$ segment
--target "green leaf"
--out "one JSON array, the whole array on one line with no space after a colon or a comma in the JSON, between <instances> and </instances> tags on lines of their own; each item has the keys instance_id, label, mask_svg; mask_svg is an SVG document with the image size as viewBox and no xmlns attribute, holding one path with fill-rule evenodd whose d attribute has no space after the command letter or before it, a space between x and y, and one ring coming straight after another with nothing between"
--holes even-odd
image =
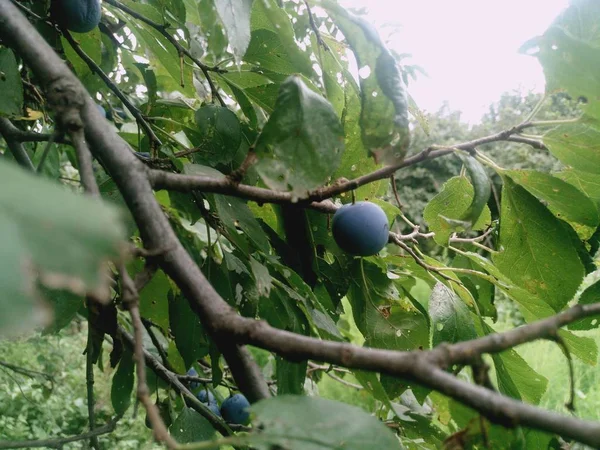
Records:
<instances>
[{"instance_id":1,"label":"green leaf","mask_svg":"<svg viewBox=\"0 0 600 450\"><path fill-rule=\"evenodd\" d=\"M245 88L245 92L251 100L270 114L274 111L279 92L280 85L275 83L271 83L253 87Z\"/></svg>"},{"instance_id":2,"label":"green leaf","mask_svg":"<svg viewBox=\"0 0 600 450\"><path fill-rule=\"evenodd\" d=\"M597 175L593 173L572 169L566 169L559 172L553 174L553 175L571 184L594 201L596 207L600 209L600 174Z\"/></svg>"},{"instance_id":3,"label":"green leaf","mask_svg":"<svg viewBox=\"0 0 600 450\"><path fill-rule=\"evenodd\" d=\"M538 297L534 294L523 288L518 286L503 273L490 261L477 253L467 252L461 252L460 254L466 257L492 276L490 279L495 285L499 289L510 298L516 302L518 307L526 322L531 322L554 315L556 312L551 305L546 302L546 300Z\"/></svg>"},{"instance_id":4,"label":"green leaf","mask_svg":"<svg viewBox=\"0 0 600 450\"><path fill-rule=\"evenodd\" d=\"M380 401L391 408L391 404L390 399L384 387L381 382L377 373L357 370L353 370L353 374L357 380L375 399Z\"/></svg>"},{"instance_id":5,"label":"green leaf","mask_svg":"<svg viewBox=\"0 0 600 450\"><path fill-rule=\"evenodd\" d=\"M170 328L172 333L178 350L185 363L185 367L189 367L198 359L207 355L209 350L209 345L207 336L196 314L192 311L186 298L181 295L171 295L169 299L169 310Z\"/></svg>"},{"instance_id":6,"label":"green leaf","mask_svg":"<svg viewBox=\"0 0 600 450\"><path fill-rule=\"evenodd\" d=\"M111 392L111 400L114 411L118 415L123 415L127 410L131 403L132 395L134 384L134 368L133 355L130 350L125 350L122 355L118 366L112 379Z\"/></svg>"},{"instance_id":7,"label":"green leaf","mask_svg":"<svg viewBox=\"0 0 600 450\"><path fill-rule=\"evenodd\" d=\"M258 121L257 115L255 109L245 91L239 88L233 84L226 81L225 87L222 85L223 88L228 87L230 88L238 103L242 111L248 120L251 127L256 128Z\"/></svg>"},{"instance_id":8,"label":"green leaf","mask_svg":"<svg viewBox=\"0 0 600 450\"><path fill-rule=\"evenodd\" d=\"M251 411L254 416L253 425L261 428L261 433L257 435L257 440L251 443L254 448L265 450L270 449L273 444L278 444L284 447L299 450L333 449L362 450L366 448L389 449L402 449L400 441L384 424L360 408L321 398L286 395L269 398L252 405Z\"/></svg>"},{"instance_id":9,"label":"green leaf","mask_svg":"<svg viewBox=\"0 0 600 450\"><path fill-rule=\"evenodd\" d=\"M470 157L458 154L469 174L474 191L473 199L469 207L459 220L467 222L467 227L471 227L480 217L488 201L491 194L491 183L487 173L481 163L473 157Z\"/></svg>"},{"instance_id":10,"label":"green leaf","mask_svg":"<svg viewBox=\"0 0 600 450\"><path fill-rule=\"evenodd\" d=\"M228 196L218 195L214 195L214 199L217 213L220 219L226 227L230 229L232 233L238 233L236 226L239 227L256 248L265 253L269 253L270 245L260 225L253 215L248 206L243 200Z\"/></svg>"},{"instance_id":11,"label":"green leaf","mask_svg":"<svg viewBox=\"0 0 600 450\"><path fill-rule=\"evenodd\" d=\"M477 334L474 327L470 311L463 301L445 285L437 283L432 291L429 303L429 314L431 319L432 335L432 346L435 347L443 342L452 343L469 340L477 338Z\"/></svg>"},{"instance_id":12,"label":"green leaf","mask_svg":"<svg viewBox=\"0 0 600 450\"><path fill-rule=\"evenodd\" d=\"M99 200L70 192L64 187L31 174L13 164L0 161L0 177L3 181L3 187L0 193L0 235L4 244L0 259L1 286L0 301L0 329L2 333L19 328L28 321L24 316L32 314L33 301L37 300L35 287L38 282L52 289L65 289L82 296L89 292L94 292L103 297L108 297L108 287L103 264L110 259L118 259L124 240L124 230L117 209Z\"/></svg>"},{"instance_id":13,"label":"green leaf","mask_svg":"<svg viewBox=\"0 0 600 450\"><path fill-rule=\"evenodd\" d=\"M562 28L575 38L588 42L592 45L598 47L600 46L600 30L598 27L598 19L600 16L600 4L594 0L576 0L570 2L569 7L562 11L560 15L555 19L552 25Z\"/></svg>"},{"instance_id":14,"label":"green leaf","mask_svg":"<svg viewBox=\"0 0 600 450\"><path fill-rule=\"evenodd\" d=\"M282 74L289 75L298 72L295 66L289 58L285 47L276 33L265 29L252 31L252 37L245 55L244 60L250 63L254 63L260 68ZM257 3L261 0L256 0Z\"/></svg>"},{"instance_id":15,"label":"green leaf","mask_svg":"<svg viewBox=\"0 0 600 450\"><path fill-rule=\"evenodd\" d=\"M477 302L481 315L490 317L496 322L497 316L497 312L494 304L495 296L495 285L487 279L481 277L473 274L463 273L456 273L461 281L470 292L473 297ZM452 261L452 267L467 269L476 272L481 272L474 262L463 255L459 254Z\"/></svg>"},{"instance_id":16,"label":"green leaf","mask_svg":"<svg viewBox=\"0 0 600 450\"><path fill-rule=\"evenodd\" d=\"M250 17L253 0L215 0L215 7L224 25L230 45L232 48L234 57L239 64L247 49L250 39Z\"/></svg>"},{"instance_id":17,"label":"green leaf","mask_svg":"<svg viewBox=\"0 0 600 450\"><path fill-rule=\"evenodd\" d=\"M600 174L600 124L594 121L586 121L582 120L576 123L561 125L548 131L543 137L544 143L553 155L566 165L570 166L579 171Z\"/></svg>"},{"instance_id":18,"label":"green leaf","mask_svg":"<svg viewBox=\"0 0 600 450\"><path fill-rule=\"evenodd\" d=\"M257 291L260 295L264 297L268 297L271 291L272 279L269 272L268 268L259 262L254 258L250 256L250 265L255 282Z\"/></svg>"},{"instance_id":19,"label":"green leaf","mask_svg":"<svg viewBox=\"0 0 600 450\"><path fill-rule=\"evenodd\" d=\"M73 319L84 305L84 299L83 297L64 290L48 290L44 289L44 297L48 300L52 307L53 311L53 320L51 324L44 329L44 334L54 334L70 324Z\"/></svg>"},{"instance_id":20,"label":"green leaf","mask_svg":"<svg viewBox=\"0 0 600 450\"><path fill-rule=\"evenodd\" d=\"M342 177L350 179L372 172L378 167L374 159L370 157L360 137L361 129L360 123L361 107L360 90L354 78L342 63L342 58L346 58L346 47L334 40L323 36L331 52L322 52L324 63L330 59L331 73L330 77L335 77L335 82L339 88L337 77L339 72L343 77L344 94L344 103L341 118L345 136L344 140L345 148L341 158L339 167L333 175L334 180ZM378 194L386 188L387 183L378 181L361 186L354 191L356 198L363 200L371 200ZM334 84L334 79L329 82Z\"/></svg>"},{"instance_id":21,"label":"green leaf","mask_svg":"<svg viewBox=\"0 0 600 450\"><path fill-rule=\"evenodd\" d=\"M177 442L184 444L209 440L215 436L215 430L207 419L191 408L185 406L170 428L170 433Z\"/></svg>"},{"instance_id":22,"label":"green leaf","mask_svg":"<svg viewBox=\"0 0 600 450\"><path fill-rule=\"evenodd\" d=\"M170 290L170 283L168 278L162 270L158 270L151 279L140 292L139 299L140 313L143 317L151 320L165 330L169 330L169 309L168 294Z\"/></svg>"},{"instance_id":23,"label":"green leaf","mask_svg":"<svg viewBox=\"0 0 600 450\"><path fill-rule=\"evenodd\" d=\"M325 1L321 4L328 12L347 40L357 60L359 71L362 107L360 120L362 140L366 148L375 155L377 161L393 164L403 159L410 144L408 110L408 100L405 86L395 59L384 45L374 28L362 19L352 15L332 1Z\"/></svg>"},{"instance_id":24,"label":"green leaf","mask_svg":"<svg viewBox=\"0 0 600 450\"><path fill-rule=\"evenodd\" d=\"M507 175L516 183L522 186L539 199L545 202L547 206L557 217L570 223L580 224L585 226L591 228L585 237L591 236L598 225L600 218L597 208L593 201L579 190L568 183L558 178L548 174L531 170L510 170L503 172Z\"/></svg>"},{"instance_id":25,"label":"green leaf","mask_svg":"<svg viewBox=\"0 0 600 450\"><path fill-rule=\"evenodd\" d=\"M0 115L21 117L23 114L23 89L21 77L16 59L14 53L9 48L0 48L0 91L2 94L0 97Z\"/></svg>"},{"instance_id":26,"label":"green leaf","mask_svg":"<svg viewBox=\"0 0 600 450\"><path fill-rule=\"evenodd\" d=\"M242 134L239 120L235 114L227 108L214 105L208 105L198 109L195 114L195 119L199 129L197 136L189 136L195 145L200 148L200 151L193 154L194 161L199 164L215 165L220 163L225 164L230 163L238 150L242 140Z\"/></svg>"},{"instance_id":27,"label":"green leaf","mask_svg":"<svg viewBox=\"0 0 600 450\"><path fill-rule=\"evenodd\" d=\"M503 200L501 214L499 252L492 257L496 267L516 284L546 302L556 311L561 310L574 295L584 276L584 269L576 251L570 243L569 236L560 223L538 200L521 187L513 182L511 178L505 175L502 196Z\"/></svg>"},{"instance_id":28,"label":"green leaf","mask_svg":"<svg viewBox=\"0 0 600 450\"><path fill-rule=\"evenodd\" d=\"M167 352L167 358L171 366L175 372L180 373L186 373L187 369L185 365L185 362L181 356L176 346L175 341L171 340L168 345Z\"/></svg>"},{"instance_id":29,"label":"green leaf","mask_svg":"<svg viewBox=\"0 0 600 450\"><path fill-rule=\"evenodd\" d=\"M527 363L513 348L504 352L492 354L492 358L496 371L496 375L499 391L504 394L531 404L538 404L547 388L548 380L544 377L532 369ZM475 325L478 330L478 335L487 335L494 334L496 331L484 322L476 322Z\"/></svg>"},{"instance_id":30,"label":"green leaf","mask_svg":"<svg viewBox=\"0 0 600 450\"><path fill-rule=\"evenodd\" d=\"M532 369L519 355L516 351L511 349L500 354L493 354L492 357L496 371L499 390L502 394L521 400L528 403L538 404L547 388L548 380L544 377Z\"/></svg>"},{"instance_id":31,"label":"green leaf","mask_svg":"<svg viewBox=\"0 0 600 450\"><path fill-rule=\"evenodd\" d=\"M193 23L195 25L201 25L201 20L199 12L199 7L195 0L184 0L185 7L186 13L186 21Z\"/></svg>"},{"instance_id":32,"label":"green leaf","mask_svg":"<svg viewBox=\"0 0 600 450\"><path fill-rule=\"evenodd\" d=\"M450 179L443 185L441 191L429 202L424 211L423 216L428 225L430 230L435 232L434 239L439 245L447 245L449 238L453 232L460 230L465 227L456 226L448 220L459 220L466 215L474 200L474 191L473 187L467 178L462 176L458 176ZM477 230L483 229L491 223L491 214L488 207L484 206L478 220L473 224L472 229Z\"/></svg>"},{"instance_id":33,"label":"green leaf","mask_svg":"<svg viewBox=\"0 0 600 450\"><path fill-rule=\"evenodd\" d=\"M128 24L132 25L131 30L139 39L153 58L152 59L158 82L162 89L177 90L190 97L194 96L193 78L191 66L184 64L182 68L180 62L180 57L173 45L169 42L157 31L148 25L134 20L130 20L129 16L125 16ZM159 19L159 24L163 21ZM132 6L129 2L128 6Z\"/></svg>"},{"instance_id":34,"label":"green leaf","mask_svg":"<svg viewBox=\"0 0 600 450\"><path fill-rule=\"evenodd\" d=\"M63 37L61 37L62 46L66 56L78 77L82 80L88 91L92 92L100 88L103 82L89 67L85 61L75 52L68 41ZM85 53L94 61L100 63L102 60L102 35L98 27L86 33L72 33L74 39Z\"/></svg>"},{"instance_id":35,"label":"green leaf","mask_svg":"<svg viewBox=\"0 0 600 450\"><path fill-rule=\"evenodd\" d=\"M275 72L285 74L300 73L310 78L314 77L314 73L308 53L301 50L296 41L293 28L289 18L284 9L280 7L275 0L254 0L251 22L252 38L248 51L245 56L245 60L259 64L261 69L271 70ZM277 69L283 67L273 58L275 50L290 68L284 71ZM260 41L267 45L268 51L260 50ZM262 61L256 58L257 53L262 55ZM263 39L270 35L270 40ZM253 42L256 36L257 42ZM268 34L263 32L268 30Z\"/></svg>"},{"instance_id":36,"label":"green leaf","mask_svg":"<svg viewBox=\"0 0 600 450\"><path fill-rule=\"evenodd\" d=\"M320 51L316 52L320 64L323 72L322 76L326 97L333 107L339 117L342 118L346 102L345 96L345 92L349 87L348 85L344 86L339 82L338 74L346 77L344 73L345 69L337 58L338 54L342 52L344 47L338 42L334 40L326 40L330 51ZM311 37L311 44L314 48L318 48L319 44L316 34L313 33Z\"/></svg>"},{"instance_id":37,"label":"green leaf","mask_svg":"<svg viewBox=\"0 0 600 450\"><path fill-rule=\"evenodd\" d=\"M411 350L419 348L429 348L429 327L426 319L410 302L399 299L399 293L393 283L379 267L366 261L356 260L351 268L353 281L347 293L347 297L351 304L354 317L357 326L365 338L365 346L398 350Z\"/></svg>"},{"instance_id":38,"label":"green leaf","mask_svg":"<svg viewBox=\"0 0 600 450\"><path fill-rule=\"evenodd\" d=\"M578 304L585 305L596 303L600 300L600 282L596 282L584 290L584 291L579 298ZM570 330L589 330L600 326L600 316L591 316L585 318L579 319L568 326Z\"/></svg>"},{"instance_id":39,"label":"green leaf","mask_svg":"<svg viewBox=\"0 0 600 450\"><path fill-rule=\"evenodd\" d=\"M598 357L598 348L595 340L591 337L585 337L577 335L571 331L563 330L559 330L558 333L569 350L571 354L579 358L580 360L589 365L596 366Z\"/></svg>"},{"instance_id":40,"label":"green leaf","mask_svg":"<svg viewBox=\"0 0 600 450\"><path fill-rule=\"evenodd\" d=\"M292 299L287 291L279 286L274 286L271 290L269 298L261 298L259 309L259 315L266 320L271 326L285 330L292 331L299 334L307 335L310 331L307 319L305 315L298 306L296 299Z\"/></svg>"},{"instance_id":41,"label":"green leaf","mask_svg":"<svg viewBox=\"0 0 600 450\"><path fill-rule=\"evenodd\" d=\"M306 87L299 77L293 75L282 84L275 109L259 138L257 145L257 154L259 158L256 168L266 184L272 189L291 190L293 197L304 198L309 191L323 185L337 168L344 149L342 127L331 105L322 97Z\"/></svg>"},{"instance_id":42,"label":"green leaf","mask_svg":"<svg viewBox=\"0 0 600 450\"><path fill-rule=\"evenodd\" d=\"M587 41L588 36L573 36L570 32L570 24L565 23L552 26L541 37L535 40L539 50L536 55L543 67L546 80L546 92L550 93L564 90L573 98L583 97L588 101L583 107L587 115L596 119L600 119L600 103L598 99L600 88L600 48L599 42ZM595 27L599 26L596 21Z\"/></svg>"},{"instance_id":43,"label":"green leaf","mask_svg":"<svg viewBox=\"0 0 600 450\"><path fill-rule=\"evenodd\" d=\"M292 394L299 395L304 394L304 385L308 363L307 361L297 362L288 361L280 357L276 357L277 394L278 395Z\"/></svg>"}]
</instances>

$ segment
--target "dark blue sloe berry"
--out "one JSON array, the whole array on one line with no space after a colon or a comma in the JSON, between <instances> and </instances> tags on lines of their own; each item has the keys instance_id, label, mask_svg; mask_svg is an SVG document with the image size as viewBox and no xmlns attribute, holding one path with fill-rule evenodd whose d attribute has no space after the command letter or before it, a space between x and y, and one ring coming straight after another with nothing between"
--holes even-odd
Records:
<instances>
[{"instance_id":1,"label":"dark blue sloe berry","mask_svg":"<svg viewBox=\"0 0 600 450\"><path fill-rule=\"evenodd\" d=\"M194 390L200 387L200 383L195 381L190 381L189 383L190 389ZM194 368L190 368L187 373L188 376L198 377L198 373L197 372Z\"/></svg>"},{"instance_id":2,"label":"dark blue sloe berry","mask_svg":"<svg viewBox=\"0 0 600 450\"><path fill-rule=\"evenodd\" d=\"M357 202L354 204L347 204L338 209L333 217L332 224L332 231L334 239L338 246L346 252L356 256L368 256L375 255L384 248L388 241L389 235L389 227L388 220L383 210L376 204L369 202Z\"/></svg>"},{"instance_id":3,"label":"dark blue sloe berry","mask_svg":"<svg viewBox=\"0 0 600 450\"><path fill-rule=\"evenodd\" d=\"M216 404L216 400L214 396L211 392L206 389L203 388L198 392L197 397L202 403L215 404Z\"/></svg>"},{"instance_id":4,"label":"dark blue sloe berry","mask_svg":"<svg viewBox=\"0 0 600 450\"><path fill-rule=\"evenodd\" d=\"M221 412L218 405L215 403L210 403L209 402L208 407L216 416L221 417L222 417Z\"/></svg>"},{"instance_id":5,"label":"dark blue sloe berry","mask_svg":"<svg viewBox=\"0 0 600 450\"><path fill-rule=\"evenodd\" d=\"M88 32L97 27L101 19L101 6L99 0L53 0L52 7L52 14L54 19L59 23L71 31L82 33Z\"/></svg>"},{"instance_id":6,"label":"dark blue sloe berry","mask_svg":"<svg viewBox=\"0 0 600 450\"><path fill-rule=\"evenodd\" d=\"M250 415L249 409L250 405L246 397L242 394L238 393L226 399L221 406L221 413L224 420L229 423L244 425L248 423Z\"/></svg>"}]
</instances>

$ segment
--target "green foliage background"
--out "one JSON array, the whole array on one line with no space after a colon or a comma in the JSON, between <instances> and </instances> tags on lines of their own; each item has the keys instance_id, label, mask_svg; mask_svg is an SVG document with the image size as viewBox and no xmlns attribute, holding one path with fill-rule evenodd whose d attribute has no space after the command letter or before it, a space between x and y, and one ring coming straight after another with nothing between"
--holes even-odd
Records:
<instances>
[{"instance_id":1,"label":"green foliage background","mask_svg":"<svg viewBox=\"0 0 600 450\"><path fill-rule=\"evenodd\" d=\"M416 350L472 339L554 315L574 303L595 303L600 222L600 86L598 82L600 11L593 0L577 0L542 34L522 47L540 60L547 79L547 94L507 93L491 106L479 125L469 127L448 107L424 117L405 90L419 69L402 63L404 58L389 51L369 24L332 1L218 0L105 0L101 27L71 39L34 15L46 17L48 2L25 1L35 26L81 80L91 97L109 113L111 127L149 168L221 180L249 161L255 161L242 176L242 185L287 192L294 203L321 188L365 175L387 164L395 165L427 148L450 152L455 145L508 130L504 135L470 149L472 156L449 155L406 167L394 174L402 209L385 177L333 198L339 206L356 197L381 204L396 233L413 232L412 221L436 236L421 235L412 255L391 244L378 255L358 260L343 253L332 240L327 214L302 208L295 229L289 228L284 207L211 192L157 190L154 194L180 241L220 296L246 318L265 320L270 326L310 337L392 350ZM0 262L0 332L12 338L22 332L27 338L1 341L0 360L50 373L57 379L53 390L2 369L0 439L14 440L80 433L86 426L84 337L73 322L88 318L92 326L88 343L98 380L98 423L124 412L116 434L101 439L106 448L137 448L151 445L142 417L134 418L134 366L129 348L122 352L116 326L132 329L118 284L106 282L105 262L118 260L127 243L141 246L140 234L113 180L99 161L93 164L103 203L83 198L74 148L60 140L46 152L44 139L23 139L21 161L10 142L1 143L0 174L9 181L0 193L0 231L4 247ZM478 419L477 413L438 393L386 375L288 360L255 347L252 352L275 396L254 406L254 423L266 429L246 436L258 449L293 438L295 449L311 448L301 437L332 445L357 432L376 448L436 448L465 434L469 448L508 448L549 449L557 437L524 428L507 429ZM145 347L181 376L192 366L208 378L220 401L237 388L215 344L177 286L161 269L140 292L140 311L158 337L145 336ZM515 399L565 412L565 360L544 342L486 357L497 392ZM15 122L20 133L50 133L55 129L48 106L35 86L37 80L17 53L0 46L1 87L0 119ZM582 415L595 418L598 321L585 319L558 333L575 360ZM183 443L212 438L217 433L210 423L185 405L181 397L148 371L149 384L173 435ZM43 335L31 332L42 294L50 306ZM105 309L86 308L83 296L91 291L110 301ZM448 241L455 231L468 240L494 227L483 243ZM15 167L24 160L41 168L35 176ZM141 273L144 265L135 259L126 265L132 278ZM353 76L351 57L370 74ZM359 437L348 439L348 449L365 446ZM470 372L462 368L456 376L470 382ZM25 257L37 270L21 270ZM487 199L488 176L492 183L492 195ZM320 12L309 17L309 4ZM98 72L110 75L107 84Z\"/></svg>"}]
</instances>

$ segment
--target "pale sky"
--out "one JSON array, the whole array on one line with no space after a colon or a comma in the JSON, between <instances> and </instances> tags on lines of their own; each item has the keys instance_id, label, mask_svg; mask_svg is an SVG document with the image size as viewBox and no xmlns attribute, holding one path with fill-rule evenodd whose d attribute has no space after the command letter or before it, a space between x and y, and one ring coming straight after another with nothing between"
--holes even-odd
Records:
<instances>
[{"instance_id":1,"label":"pale sky","mask_svg":"<svg viewBox=\"0 0 600 450\"><path fill-rule=\"evenodd\" d=\"M533 89L542 93L545 85L542 68L534 57L518 54L518 48L528 39L542 33L554 19L568 4L567 0L340 0L344 6L354 8L367 8L367 20L376 26L388 46L400 53L411 53L412 57L408 62L419 65L427 71L429 77L420 76L418 82L410 82L409 91L421 108L430 112L436 111L446 99L452 108L463 111L462 119L472 123L477 122L490 103L498 99L502 92L518 89Z\"/></svg>"}]
</instances>

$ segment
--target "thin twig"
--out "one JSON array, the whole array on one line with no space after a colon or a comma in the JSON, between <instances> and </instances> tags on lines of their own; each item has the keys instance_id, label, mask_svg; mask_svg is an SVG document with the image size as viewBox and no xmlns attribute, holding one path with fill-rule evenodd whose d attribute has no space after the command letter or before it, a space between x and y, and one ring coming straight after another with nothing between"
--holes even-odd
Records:
<instances>
[{"instance_id":1,"label":"thin twig","mask_svg":"<svg viewBox=\"0 0 600 450\"><path fill-rule=\"evenodd\" d=\"M95 438L99 436L113 432L120 417L117 416L104 425L87 432L77 435L66 437L39 440L21 441L0 441L0 449L41 448L54 448L59 449L64 448L65 444Z\"/></svg>"},{"instance_id":2,"label":"thin twig","mask_svg":"<svg viewBox=\"0 0 600 450\"><path fill-rule=\"evenodd\" d=\"M0 360L0 366L1 366L14 372L31 378L41 377L53 383L55 378L51 375L46 373L33 370L14 365Z\"/></svg>"},{"instance_id":3,"label":"thin twig","mask_svg":"<svg viewBox=\"0 0 600 450\"><path fill-rule=\"evenodd\" d=\"M46 145L43 151L42 156L40 160L36 169L37 173L41 173L48 155L51 149L53 144L57 138L57 137L62 135L59 133L55 132L50 135L50 139L48 140Z\"/></svg>"},{"instance_id":4,"label":"thin twig","mask_svg":"<svg viewBox=\"0 0 600 450\"><path fill-rule=\"evenodd\" d=\"M0 117L0 134L4 138L11 153L19 165L31 171L35 171L35 168L29 156L20 141L15 138L10 132L12 128L17 129L8 119Z\"/></svg>"},{"instance_id":5,"label":"thin twig","mask_svg":"<svg viewBox=\"0 0 600 450\"><path fill-rule=\"evenodd\" d=\"M134 117L140 127L144 130L150 141L152 148L159 148L162 144L160 140L156 135L137 107L136 108L116 85L94 61L91 57L84 52L79 44L72 36L68 30L64 29L63 28L62 33L78 56L87 64L91 71L97 74L104 82L107 86L121 101Z\"/></svg>"},{"instance_id":6,"label":"thin twig","mask_svg":"<svg viewBox=\"0 0 600 450\"><path fill-rule=\"evenodd\" d=\"M287 204L294 203L319 209L319 202L340 194L354 190L361 186L390 177L398 170L453 153L457 150L466 150L470 151L476 147L500 141L505 141L511 136L532 125L528 123L524 123L507 130L488 136L457 144L451 147L439 146L432 146L408 158L397 164L384 167L351 180L344 180L316 190L311 192L305 197L297 201L289 192L275 191L264 188L241 184L233 184L225 177L220 178L194 175L184 175L155 170L150 170L148 174L153 186L157 190L163 189L186 192L192 190L229 195L255 201L259 203L266 203Z\"/></svg>"},{"instance_id":7,"label":"thin twig","mask_svg":"<svg viewBox=\"0 0 600 450\"><path fill-rule=\"evenodd\" d=\"M401 240L398 235L394 233L390 233L390 241L400 247L408 253L413 259L416 263L424 269L429 272L435 272L444 279L450 282L456 282L458 281L439 271L437 267L432 266L423 261L416 252Z\"/></svg>"},{"instance_id":8,"label":"thin twig","mask_svg":"<svg viewBox=\"0 0 600 450\"><path fill-rule=\"evenodd\" d=\"M168 360L168 356L163 347L160 343L157 337L152 328L152 324L148 321L142 317L142 322L154 346L157 350L160 356L163 363L167 369L173 371L173 369Z\"/></svg>"},{"instance_id":9,"label":"thin twig","mask_svg":"<svg viewBox=\"0 0 600 450\"><path fill-rule=\"evenodd\" d=\"M571 353L563 338L557 333L550 336L549 339L558 344L565 355L567 361L569 372L570 387L569 392L570 393L568 402L565 405L569 411L574 412L575 410L575 378L574 367L572 359Z\"/></svg>"},{"instance_id":10,"label":"thin twig","mask_svg":"<svg viewBox=\"0 0 600 450\"><path fill-rule=\"evenodd\" d=\"M184 397L186 404L195 410L208 420L215 429L225 436L232 435L232 430L222 419L218 417L204 404L200 402L197 398L179 379L178 375L170 371L160 363L160 361L150 353L144 349L143 352L145 360L151 370L160 378L171 386L176 392ZM133 349L135 344L134 339L123 327L119 326L118 331L125 344Z\"/></svg>"},{"instance_id":11,"label":"thin twig","mask_svg":"<svg viewBox=\"0 0 600 450\"><path fill-rule=\"evenodd\" d=\"M125 12L134 18L143 22L155 29L169 41L175 48L180 55L182 54L186 56L196 64L203 73L211 89L212 94L219 102L223 106L227 106L217 89L209 73L210 71L218 73L226 73L226 70L215 67L208 66L193 56L190 51L183 47L167 30L167 26L154 22L143 15L133 10L116 0L103 0L107 3Z\"/></svg>"},{"instance_id":12,"label":"thin twig","mask_svg":"<svg viewBox=\"0 0 600 450\"><path fill-rule=\"evenodd\" d=\"M506 141L526 144L536 149L544 150L548 150L544 143L542 141L518 135L513 136L506 137Z\"/></svg>"},{"instance_id":13,"label":"thin twig","mask_svg":"<svg viewBox=\"0 0 600 450\"><path fill-rule=\"evenodd\" d=\"M246 174L249 169L259 160L253 148L250 148L243 162L237 169L230 173L227 177L231 182L235 184L239 184Z\"/></svg>"},{"instance_id":14,"label":"thin twig","mask_svg":"<svg viewBox=\"0 0 600 450\"><path fill-rule=\"evenodd\" d=\"M314 19L313 13L307 0L303 0L307 10L309 22L311 28L315 34L317 41L318 45L322 46L324 50L329 51L329 47L324 41Z\"/></svg>"},{"instance_id":15,"label":"thin twig","mask_svg":"<svg viewBox=\"0 0 600 450\"><path fill-rule=\"evenodd\" d=\"M90 432L96 428L95 423L95 417L94 378L94 373L93 369L94 363L94 343L93 345L94 337L93 328L91 322L88 322L88 326L86 350L86 383L87 399L88 419ZM90 446L96 450L100 450L97 435L90 435ZM90 303L93 299L88 298L88 311L90 308Z\"/></svg>"},{"instance_id":16,"label":"thin twig","mask_svg":"<svg viewBox=\"0 0 600 450\"><path fill-rule=\"evenodd\" d=\"M458 237L456 233L455 233L450 237L449 242L458 242L467 243L480 242L484 240L494 231L494 227L490 226L484 233L475 237L469 238L462 238Z\"/></svg>"},{"instance_id":17,"label":"thin twig","mask_svg":"<svg viewBox=\"0 0 600 450\"><path fill-rule=\"evenodd\" d=\"M79 171L81 182L88 194L98 197L100 193L96 180L93 169L91 154L85 140L83 129L79 129L70 132L70 136L75 148L79 167Z\"/></svg>"},{"instance_id":18,"label":"thin twig","mask_svg":"<svg viewBox=\"0 0 600 450\"><path fill-rule=\"evenodd\" d=\"M122 287L122 294L123 304L130 314L134 331L134 359L136 363L137 383L137 399L144 405L151 424L155 438L160 442L164 442L168 448L173 449L177 447L177 442L170 435L157 407L151 400L147 383L144 360L143 337L143 325L139 311L139 295L136 288L135 282L132 280L123 264L120 266L120 272Z\"/></svg>"}]
</instances>

